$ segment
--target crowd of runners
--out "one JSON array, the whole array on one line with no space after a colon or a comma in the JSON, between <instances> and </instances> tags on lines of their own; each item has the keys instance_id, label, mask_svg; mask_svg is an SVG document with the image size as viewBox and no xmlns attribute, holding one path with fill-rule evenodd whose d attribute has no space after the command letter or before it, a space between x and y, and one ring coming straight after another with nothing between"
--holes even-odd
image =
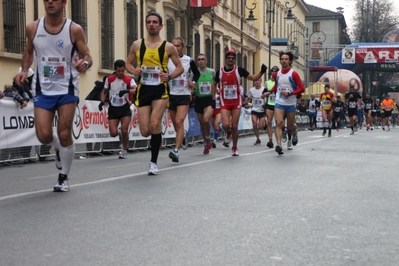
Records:
<instances>
[{"instance_id":1,"label":"crowd of runners","mask_svg":"<svg viewBox=\"0 0 399 266\"><path fill-rule=\"evenodd\" d=\"M269 79L263 87L262 79L268 68L262 63L259 73L251 74L246 69L236 65L237 54L235 50L227 50L225 54L225 66L214 70L207 67L207 55L200 53L193 59L183 53L185 43L181 37L176 37L170 43L160 38L160 32L163 27L163 18L157 13L153 12L146 15L147 37L133 42L126 60L117 60L114 65L115 73L105 79L99 110L108 105L110 136L119 137L123 146L118 158L126 160L129 137L127 133L131 114L130 105L134 104L138 111L138 120L141 136L150 137L151 154L148 175L158 174L157 162L162 140L161 125L164 113L167 107L176 132L175 147L168 155L172 162L178 163L187 144L184 127L184 120L193 101L204 143L203 154L209 154L211 149L215 148L221 129L226 135L222 146L230 148L232 156L239 156L238 142L239 136L238 125L242 106L250 110L255 136L255 145L260 145L259 129L267 129L268 141L265 146L275 150L278 155L284 154L283 142L287 142L287 150L292 150L298 143L298 132L295 120L297 109L297 101L305 90L299 74L291 68L293 57L292 52L281 52L279 56L280 67L274 66L268 71ZM87 71L93 63L83 30L80 26L63 16L66 1L44 1L46 16L27 25L27 46L22 58L21 71L15 78L19 86L27 79L29 69L33 64L35 73L32 85L36 130L37 137L42 143L54 146L56 153L56 166L60 170L57 183L54 187L55 192L69 192L69 174L75 152L75 148L71 135L74 114L79 95L79 73ZM326 92L321 95L319 100L313 99L309 102L309 113L315 113L319 108L322 112L323 135L331 136L332 123L338 123L334 113L342 106L326 84ZM352 89L345 97L345 101L351 121L351 135L357 128L357 108L361 100L360 95ZM365 111L368 115L368 128L373 129L370 125L374 114L379 111L374 117L380 117L382 112L375 106L379 104L365 99ZM381 103L384 113L381 125L389 130L388 122L393 104L388 97ZM243 78L254 82L254 87L249 90L246 100L241 83ZM56 110L59 118L57 132L53 132L52 123ZM125 71L135 76L137 81L126 75ZM276 120L274 130L272 126L272 119ZM212 125L215 133L210 135Z\"/></svg>"}]
</instances>

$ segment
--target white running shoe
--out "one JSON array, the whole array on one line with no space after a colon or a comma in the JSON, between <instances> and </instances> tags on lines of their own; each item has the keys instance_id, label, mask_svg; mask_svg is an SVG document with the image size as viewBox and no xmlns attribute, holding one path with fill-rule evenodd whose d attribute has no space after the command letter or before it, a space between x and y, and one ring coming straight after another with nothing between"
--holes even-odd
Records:
<instances>
[{"instance_id":1,"label":"white running shoe","mask_svg":"<svg viewBox=\"0 0 399 266\"><path fill-rule=\"evenodd\" d=\"M158 168L156 164L152 162L149 163L149 168L148 175L154 175L158 174Z\"/></svg>"},{"instance_id":2,"label":"white running shoe","mask_svg":"<svg viewBox=\"0 0 399 266\"><path fill-rule=\"evenodd\" d=\"M121 150L119 154L119 159L127 159L127 151L123 150Z\"/></svg>"},{"instance_id":3,"label":"white running shoe","mask_svg":"<svg viewBox=\"0 0 399 266\"><path fill-rule=\"evenodd\" d=\"M287 150L293 150L292 142L290 141L288 141L287 144Z\"/></svg>"},{"instance_id":4,"label":"white running shoe","mask_svg":"<svg viewBox=\"0 0 399 266\"><path fill-rule=\"evenodd\" d=\"M68 192L69 190L69 181L68 176L60 173L59 175L57 184L53 187L53 191L56 192Z\"/></svg>"}]
</instances>

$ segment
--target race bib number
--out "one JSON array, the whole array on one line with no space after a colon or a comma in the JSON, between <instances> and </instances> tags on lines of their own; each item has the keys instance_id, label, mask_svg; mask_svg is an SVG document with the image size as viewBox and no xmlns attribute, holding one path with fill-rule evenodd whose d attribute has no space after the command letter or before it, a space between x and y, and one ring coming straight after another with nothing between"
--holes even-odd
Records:
<instances>
[{"instance_id":1,"label":"race bib number","mask_svg":"<svg viewBox=\"0 0 399 266\"><path fill-rule=\"evenodd\" d=\"M253 101L253 106L258 107L259 107L263 106L264 102L263 99L259 98L254 98Z\"/></svg>"},{"instance_id":2,"label":"race bib number","mask_svg":"<svg viewBox=\"0 0 399 266\"><path fill-rule=\"evenodd\" d=\"M175 92L183 91L185 87L185 80L183 78L179 77L175 79L174 79L171 81L172 85L172 90L177 91Z\"/></svg>"},{"instance_id":3,"label":"race bib number","mask_svg":"<svg viewBox=\"0 0 399 266\"><path fill-rule=\"evenodd\" d=\"M275 94L271 94L270 96L269 94L268 101L270 104L274 104L276 99L276 95Z\"/></svg>"},{"instance_id":4,"label":"race bib number","mask_svg":"<svg viewBox=\"0 0 399 266\"><path fill-rule=\"evenodd\" d=\"M324 100L323 102L323 106L326 107L330 106L331 103L330 100Z\"/></svg>"},{"instance_id":5,"label":"race bib number","mask_svg":"<svg viewBox=\"0 0 399 266\"><path fill-rule=\"evenodd\" d=\"M385 106L385 111L391 111L391 106Z\"/></svg>"},{"instance_id":6,"label":"race bib number","mask_svg":"<svg viewBox=\"0 0 399 266\"><path fill-rule=\"evenodd\" d=\"M231 85L227 86L228 85L224 86L224 99L237 99L237 86L235 85Z\"/></svg>"},{"instance_id":7,"label":"race bib number","mask_svg":"<svg viewBox=\"0 0 399 266\"><path fill-rule=\"evenodd\" d=\"M123 97L119 97L119 93L113 93L111 99L111 105L115 107L119 107L125 105L126 103L126 99L123 95Z\"/></svg>"},{"instance_id":8,"label":"race bib number","mask_svg":"<svg viewBox=\"0 0 399 266\"><path fill-rule=\"evenodd\" d=\"M349 108L356 108L356 102L349 102Z\"/></svg>"},{"instance_id":9,"label":"race bib number","mask_svg":"<svg viewBox=\"0 0 399 266\"><path fill-rule=\"evenodd\" d=\"M334 111L338 113L339 112L341 111L341 108L339 107L335 107Z\"/></svg>"},{"instance_id":10,"label":"race bib number","mask_svg":"<svg viewBox=\"0 0 399 266\"><path fill-rule=\"evenodd\" d=\"M199 85L199 94L202 95L210 95L211 93L211 83L209 82L200 82Z\"/></svg>"},{"instance_id":11,"label":"race bib number","mask_svg":"<svg viewBox=\"0 0 399 266\"><path fill-rule=\"evenodd\" d=\"M220 101L216 101L215 108L216 109L220 109Z\"/></svg>"},{"instance_id":12,"label":"race bib number","mask_svg":"<svg viewBox=\"0 0 399 266\"><path fill-rule=\"evenodd\" d=\"M160 75L161 71L159 66L153 67L142 66L142 70L143 70L141 77L141 83L144 85L156 86L161 84L161 79Z\"/></svg>"},{"instance_id":13,"label":"race bib number","mask_svg":"<svg viewBox=\"0 0 399 266\"><path fill-rule=\"evenodd\" d=\"M44 83L50 83L54 82L61 83L66 83L67 81L66 74L65 72L67 68L67 64L66 63L65 58L57 57L43 57L41 64L42 64L42 74L41 81Z\"/></svg>"},{"instance_id":14,"label":"race bib number","mask_svg":"<svg viewBox=\"0 0 399 266\"><path fill-rule=\"evenodd\" d=\"M309 106L309 112L315 112L316 110L315 106L313 104Z\"/></svg>"},{"instance_id":15,"label":"race bib number","mask_svg":"<svg viewBox=\"0 0 399 266\"><path fill-rule=\"evenodd\" d=\"M367 103L366 105L366 109L371 109L371 103Z\"/></svg>"}]
</instances>

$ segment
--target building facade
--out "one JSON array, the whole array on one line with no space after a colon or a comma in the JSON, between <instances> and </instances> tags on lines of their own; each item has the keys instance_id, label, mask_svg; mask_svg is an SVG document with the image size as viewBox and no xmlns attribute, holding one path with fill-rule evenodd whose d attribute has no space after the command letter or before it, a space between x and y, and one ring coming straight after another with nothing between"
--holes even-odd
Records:
<instances>
[{"instance_id":1,"label":"building facade","mask_svg":"<svg viewBox=\"0 0 399 266\"><path fill-rule=\"evenodd\" d=\"M90 70L81 75L80 87L82 100L92 90L95 80L101 80L104 75L112 74L113 62L117 59L126 59L130 46L133 41L146 36L144 19L148 12L155 11L162 15L164 22L164 27L161 32L161 37L170 41L174 36L180 36L186 40L187 52L189 56L194 56L201 52L207 54L209 67L216 69L224 65L224 52L228 49L234 49L238 53L237 64L245 68L252 73L259 73L262 62L270 68L274 65L279 65L278 54L279 50L287 50L287 46L280 49L271 49L269 36L275 38L287 38L292 31L304 31L306 27L305 22L305 16L308 11L306 4L301 0L285 0L281 1L273 0L254 1L236 0L217 0L217 6L211 7L189 7L187 0L68 0L64 15L80 24L86 33L88 43L94 63ZM0 72L1 88L6 84L10 84L19 67L25 45L25 24L44 16L43 0L9 0L0 2L0 21L3 30L0 31ZM305 58L302 54L296 61L293 66L303 78L305 74ZM293 24L288 24L285 19L291 6L296 18ZM251 10L256 19L252 26L247 19ZM245 89L252 87L252 82L242 81ZM298 38L298 45L304 45L305 41Z\"/></svg>"},{"instance_id":2,"label":"building facade","mask_svg":"<svg viewBox=\"0 0 399 266\"><path fill-rule=\"evenodd\" d=\"M347 25L344 16L342 12L336 12L328 10L315 6L311 5L307 5L310 12L306 16L306 26L309 30L309 35L313 34L312 39L311 37L310 42L317 42L319 38L323 38L322 47L319 52L319 58L313 58L314 60L318 60L320 65L323 65L327 63L345 46L352 43L347 32ZM321 32L324 34L317 34L317 32Z\"/></svg>"}]
</instances>

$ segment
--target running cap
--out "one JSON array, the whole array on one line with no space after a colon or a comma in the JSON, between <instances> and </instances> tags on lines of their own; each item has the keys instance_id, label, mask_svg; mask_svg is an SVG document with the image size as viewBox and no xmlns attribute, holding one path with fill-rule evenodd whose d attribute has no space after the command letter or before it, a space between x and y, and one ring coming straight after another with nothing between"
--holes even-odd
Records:
<instances>
[{"instance_id":1,"label":"running cap","mask_svg":"<svg viewBox=\"0 0 399 266\"><path fill-rule=\"evenodd\" d=\"M225 56L226 54L226 58L228 56L232 56L236 57L236 51L232 49L228 49L230 50L227 50Z\"/></svg>"}]
</instances>

